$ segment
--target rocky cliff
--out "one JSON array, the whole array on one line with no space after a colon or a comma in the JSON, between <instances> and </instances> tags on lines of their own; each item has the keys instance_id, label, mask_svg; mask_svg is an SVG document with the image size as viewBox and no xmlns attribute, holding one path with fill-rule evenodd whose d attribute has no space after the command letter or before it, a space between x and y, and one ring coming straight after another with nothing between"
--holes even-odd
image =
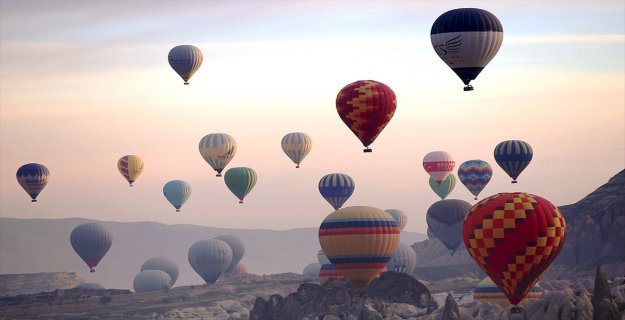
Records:
<instances>
[{"instance_id":1,"label":"rocky cliff","mask_svg":"<svg viewBox=\"0 0 625 320\"><path fill-rule=\"evenodd\" d=\"M49 272L47 273L19 274L0 274L0 293L4 296L11 296L23 294L29 294L41 292L51 292L58 289L70 289L85 281L79 277L75 272Z\"/></svg>"}]
</instances>

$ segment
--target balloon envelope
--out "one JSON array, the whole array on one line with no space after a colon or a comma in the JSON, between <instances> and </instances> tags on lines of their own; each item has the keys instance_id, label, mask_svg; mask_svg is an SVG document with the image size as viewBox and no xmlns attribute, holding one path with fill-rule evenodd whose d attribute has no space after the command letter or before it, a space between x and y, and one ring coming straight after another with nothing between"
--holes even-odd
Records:
<instances>
[{"instance_id":1,"label":"balloon envelope","mask_svg":"<svg viewBox=\"0 0 625 320\"><path fill-rule=\"evenodd\" d=\"M284 136L281 141L281 146L285 154L296 164L296 168L299 168L300 164L310 151L312 147L312 140L307 134L299 132L292 132L294 133L289 133Z\"/></svg>"},{"instance_id":2,"label":"balloon envelope","mask_svg":"<svg viewBox=\"0 0 625 320\"><path fill-rule=\"evenodd\" d=\"M400 272L408 274L412 274L417 264L416 255L415 251L407 244L400 242L397 247L395 252L388 263L386 264L386 268L390 271Z\"/></svg>"},{"instance_id":3,"label":"balloon envelope","mask_svg":"<svg viewBox=\"0 0 625 320\"><path fill-rule=\"evenodd\" d=\"M427 154L426 155L423 160L423 165L424 169L433 179L436 183L440 185L447 177L453 170L455 166L455 162L452 157L448 152L442 151L434 151Z\"/></svg>"},{"instance_id":4,"label":"balloon envelope","mask_svg":"<svg viewBox=\"0 0 625 320\"><path fill-rule=\"evenodd\" d=\"M214 239L196 241L188 250L188 260L193 269L198 273L207 284L211 284L215 283L230 264L232 259L232 251L229 245L222 240Z\"/></svg>"},{"instance_id":5,"label":"balloon envelope","mask_svg":"<svg viewBox=\"0 0 625 320\"><path fill-rule=\"evenodd\" d=\"M152 292L165 291L171 288L172 282L171 278L166 272L159 270L146 270L138 273L135 277L133 281L133 287L136 293L143 292Z\"/></svg>"},{"instance_id":6,"label":"balloon envelope","mask_svg":"<svg viewBox=\"0 0 625 320\"><path fill-rule=\"evenodd\" d=\"M452 172L444 180L443 182L439 184L431 177L429 179L429 184L432 190L443 200L452 192L455 187L456 183L456 179Z\"/></svg>"},{"instance_id":7,"label":"balloon envelope","mask_svg":"<svg viewBox=\"0 0 625 320\"><path fill-rule=\"evenodd\" d=\"M363 289L367 287L371 280L375 277L391 258L399 242L399 235L400 231L394 218L381 209L365 206L358 206L339 209L326 217L319 228L319 239L321 247L328 258L336 268L342 272L355 289Z\"/></svg>"},{"instance_id":8,"label":"balloon envelope","mask_svg":"<svg viewBox=\"0 0 625 320\"><path fill-rule=\"evenodd\" d=\"M558 255L564 243L566 227L564 218L558 208L542 197L526 193L502 193L483 199L473 206L465 219L462 231L464 243L470 255L506 295L511 304L516 305L526 296L532 286L536 283Z\"/></svg>"},{"instance_id":9,"label":"balloon envelope","mask_svg":"<svg viewBox=\"0 0 625 320\"><path fill-rule=\"evenodd\" d=\"M340 279L344 278L344 277L341 271L336 269L336 268L332 263L328 263L326 264L322 264L322 265L319 272L319 281L320 285L321 285L325 284L328 280L333 278L336 279Z\"/></svg>"},{"instance_id":10,"label":"balloon envelope","mask_svg":"<svg viewBox=\"0 0 625 320\"><path fill-rule=\"evenodd\" d=\"M177 212L179 212L181 208L191 195L191 188L190 184L185 181L179 180L173 180L166 183L163 188L163 193L166 199L173 205Z\"/></svg>"},{"instance_id":11,"label":"balloon envelope","mask_svg":"<svg viewBox=\"0 0 625 320\"><path fill-rule=\"evenodd\" d=\"M496 284L488 277L487 277L480 281L477 285L474 290L473 295L473 300L480 302L488 302L495 303L499 305L504 309L508 307L510 303L506 296ZM525 304L529 300L535 300L540 299L543 293L543 289L536 283L530 290L526 296L519 304Z\"/></svg>"},{"instance_id":12,"label":"balloon envelope","mask_svg":"<svg viewBox=\"0 0 625 320\"><path fill-rule=\"evenodd\" d=\"M400 231L403 231L407 223L408 219L406 213L398 209L386 209L385 211L392 216L395 220L397 224L400 229Z\"/></svg>"},{"instance_id":13,"label":"balloon envelope","mask_svg":"<svg viewBox=\"0 0 625 320\"><path fill-rule=\"evenodd\" d=\"M113 237L110 231L106 229L103 225L96 223L85 223L87 224L82 224L73 229L70 235L70 243L75 251L87 265L90 269L92 273L94 268L106 254L110 248L112 244Z\"/></svg>"},{"instance_id":14,"label":"balloon envelope","mask_svg":"<svg viewBox=\"0 0 625 320\"><path fill-rule=\"evenodd\" d=\"M446 200L441 200L431 205L426 214L426 221L429 228L453 255L462 242L462 227L465 216L466 216L471 208L471 204L465 201L456 199L448 199Z\"/></svg>"},{"instance_id":15,"label":"balloon envelope","mask_svg":"<svg viewBox=\"0 0 625 320\"><path fill-rule=\"evenodd\" d=\"M479 194L489 182L492 176L492 169L488 163L482 160L471 160L463 162L459 167L458 170L458 176L460 180L470 192L474 195L476 201Z\"/></svg>"},{"instance_id":16,"label":"balloon envelope","mask_svg":"<svg viewBox=\"0 0 625 320\"><path fill-rule=\"evenodd\" d=\"M232 253L232 259L230 264L225 271L228 272L232 271L238 264L244 255L245 253L245 244L240 239L235 236L231 235L221 235L214 238L215 239L221 240L227 243L231 249Z\"/></svg>"},{"instance_id":17,"label":"balloon envelope","mask_svg":"<svg viewBox=\"0 0 625 320\"><path fill-rule=\"evenodd\" d=\"M486 10L474 8L461 8L446 12L436 19L431 29L431 40L434 50L445 63L453 70L465 85L465 92L473 89L469 83L476 78L497 53L503 41L503 29L501 23L496 16Z\"/></svg>"},{"instance_id":18,"label":"balloon envelope","mask_svg":"<svg viewBox=\"0 0 625 320\"><path fill-rule=\"evenodd\" d=\"M132 188L133 184L142 172L144 165L143 159L138 156L134 155L127 155L120 158L117 165L119 171L122 175L128 182Z\"/></svg>"},{"instance_id":19,"label":"balloon envelope","mask_svg":"<svg viewBox=\"0 0 625 320\"><path fill-rule=\"evenodd\" d=\"M224 176L224 180L226 185L231 192L240 200L239 203L243 203L244 198L246 197L256 184L257 178L256 172L252 169L247 167L235 167L227 170Z\"/></svg>"},{"instance_id":20,"label":"balloon envelope","mask_svg":"<svg viewBox=\"0 0 625 320\"><path fill-rule=\"evenodd\" d=\"M370 152L369 145L374 142L377 137L392 118L396 109L396 97L394 92L386 85L380 82L369 80L361 80L349 84L339 91L336 100L336 105L337 111L342 120L358 138L366 148L364 152Z\"/></svg>"},{"instance_id":21,"label":"balloon envelope","mask_svg":"<svg viewBox=\"0 0 625 320\"><path fill-rule=\"evenodd\" d=\"M235 279L244 277L248 272L246 267L243 263L239 262L232 270L228 271L227 271L223 274L224 278L229 279Z\"/></svg>"},{"instance_id":22,"label":"balloon envelope","mask_svg":"<svg viewBox=\"0 0 625 320\"><path fill-rule=\"evenodd\" d=\"M205 136L199 141L199 152L204 159L217 173L216 177L220 177L223 170L236 154L237 148L236 142L232 136L224 133L213 133Z\"/></svg>"},{"instance_id":23,"label":"balloon envelope","mask_svg":"<svg viewBox=\"0 0 625 320\"><path fill-rule=\"evenodd\" d=\"M141 267L140 271L153 270L159 270L164 272L168 274L171 280L171 286L172 288L178 278L179 274L179 268L176 263L169 259L162 257L154 257L145 261Z\"/></svg>"},{"instance_id":24,"label":"balloon envelope","mask_svg":"<svg viewBox=\"0 0 625 320\"><path fill-rule=\"evenodd\" d=\"M184 80L184 84L188 86L188 81L199 68L203 61L203 56L200 49L191 45L180 45L171 49L168 55L168 60L170 65L179 76Z\"/></svg>"},{"instance_id":25,"label":"balloon envelope","mask_svg":"<svg viewBox=\"0 0 625 320\"><path fill-rule=\"evenodd\" d=\"M530 163L533 157L533 150L529 144L520 140L508 140L500 143L495 147L494 154L495 159L499 166L513 179L511 183L516 183L517 178L521 173Z\"/></svg>"},{"instance_id":26,"label":"balloon envelope","mask_svg":"<svg viewBox=\"0 0 625 320\"><path fill-rule=\"evenodd\" d=\"M17 180L21 187L28 193L31 198L31 202L37 202L36 198L45 187L49 179L50 173L48 169L43 165L36 163L29 163L24 165L23 165L17 170L16 175Z\"/></svg>"},{"instance_id":27,"label":"balloon envelope","mask_svg":"<svg viewBox=\"0 0 625 320\"><path fill-rule=\"evenodd\" d=\"M336 211L350 198L353 193L355 188L355 184L352 178L346 174L338 173L332 173L321 178L318 187L321 194L332 206Z\"/></svg>"}]
</instances>

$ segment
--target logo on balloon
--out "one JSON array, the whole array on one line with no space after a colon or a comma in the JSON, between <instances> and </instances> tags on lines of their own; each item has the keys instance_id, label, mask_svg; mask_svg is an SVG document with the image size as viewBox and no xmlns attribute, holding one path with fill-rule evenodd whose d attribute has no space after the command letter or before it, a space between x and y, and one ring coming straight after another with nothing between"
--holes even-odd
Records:
<instances>
[{"instance_id":1,"label":"logo on balloon","mask_svg":"<svg viewBox=\"0 0 625 320\"><path fill-rule=\"evenodd\" d=\"M463 43L463 41L462 34L459 34L459 35L451 39L450 39L443 44L435 45L434 48L437 53L439 53L439 55L456 54L460 53L461 47Z\"/></svg>"}]
</instances>

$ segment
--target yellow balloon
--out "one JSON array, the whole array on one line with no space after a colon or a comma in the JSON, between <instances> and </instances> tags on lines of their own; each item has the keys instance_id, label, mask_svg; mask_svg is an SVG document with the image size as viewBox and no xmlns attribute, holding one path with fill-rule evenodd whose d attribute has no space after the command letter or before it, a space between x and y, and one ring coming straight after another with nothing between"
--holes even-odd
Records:
<instances>
[{"instance_id":1,"label":"yellow balloon","mask_svg":"<svg viewBox=\"0 0 625 320\"><path fill-rule=\"evenodd\" d=\"M122 175L129 183L132 188L133 184L142 172L144 166L144 162L139 156L133 155L127 155L120 158L117 165L119 171Z\"/></svg>"}]
</instances>

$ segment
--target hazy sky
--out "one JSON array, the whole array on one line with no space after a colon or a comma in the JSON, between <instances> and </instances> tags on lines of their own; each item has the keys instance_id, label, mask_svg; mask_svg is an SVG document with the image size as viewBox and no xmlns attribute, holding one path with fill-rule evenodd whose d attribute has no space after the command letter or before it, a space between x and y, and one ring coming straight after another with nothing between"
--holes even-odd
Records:
<instances>
[{"instance_id":1,"label":"hazy sky","mask_svg":"<svg viewBox=\"0 0 625 320\"><path fill-rule=\"evenodd\" d=\"M625 5L623 1L343 1L66 1L1 1L0 9L0 216L23 218L81 217L102 220L196 224L218 227L280 229L317 226L333 210L317 191L318 180L329 172L345 172L354 178L357 190L345 206L358 205L403 209L409 216L407 231L426 232L426 208L439 199L428 186L428 176L421 165L424 154L436 150L450 151L457 163L478 158L490 162L495 175L481 196L508 191L524 191L543 196L558 205L576 202L625 167ZM475 92L462 92L462 81L436 56L429 39L430 26L441 13L459 7L479 7L494 13L502 22L505 36L500 52L474 82ZM368 78L388 84L397 95L398 107L393 119L374 143L371 155L362 153L362 145L340 119L335 108L336 93L346 84ZM242 206L198 153L198 142L205 134L226 131L236 139L239 151L228 167L249 166L257 171L259 181ZM494 145L506 139L521 139L532 145L535 157L514 186L493 159ZM193 44L202 50L205 62L186 87L166 61L169 49L180 44ZM51 170L51 180L34 205L16 181L15 172L23 163L40 162ZM310 134L315 145L298 170L280 149L281 136L297 130ZM162 185L173 178L189 181L194 191L180 214L163 198ZM126 154L139 154L145 161L145 170L131 189L116 168L117 159ZM474 202L470 193L459 183L449 197Z\"/></svg>"}]
</instances>

